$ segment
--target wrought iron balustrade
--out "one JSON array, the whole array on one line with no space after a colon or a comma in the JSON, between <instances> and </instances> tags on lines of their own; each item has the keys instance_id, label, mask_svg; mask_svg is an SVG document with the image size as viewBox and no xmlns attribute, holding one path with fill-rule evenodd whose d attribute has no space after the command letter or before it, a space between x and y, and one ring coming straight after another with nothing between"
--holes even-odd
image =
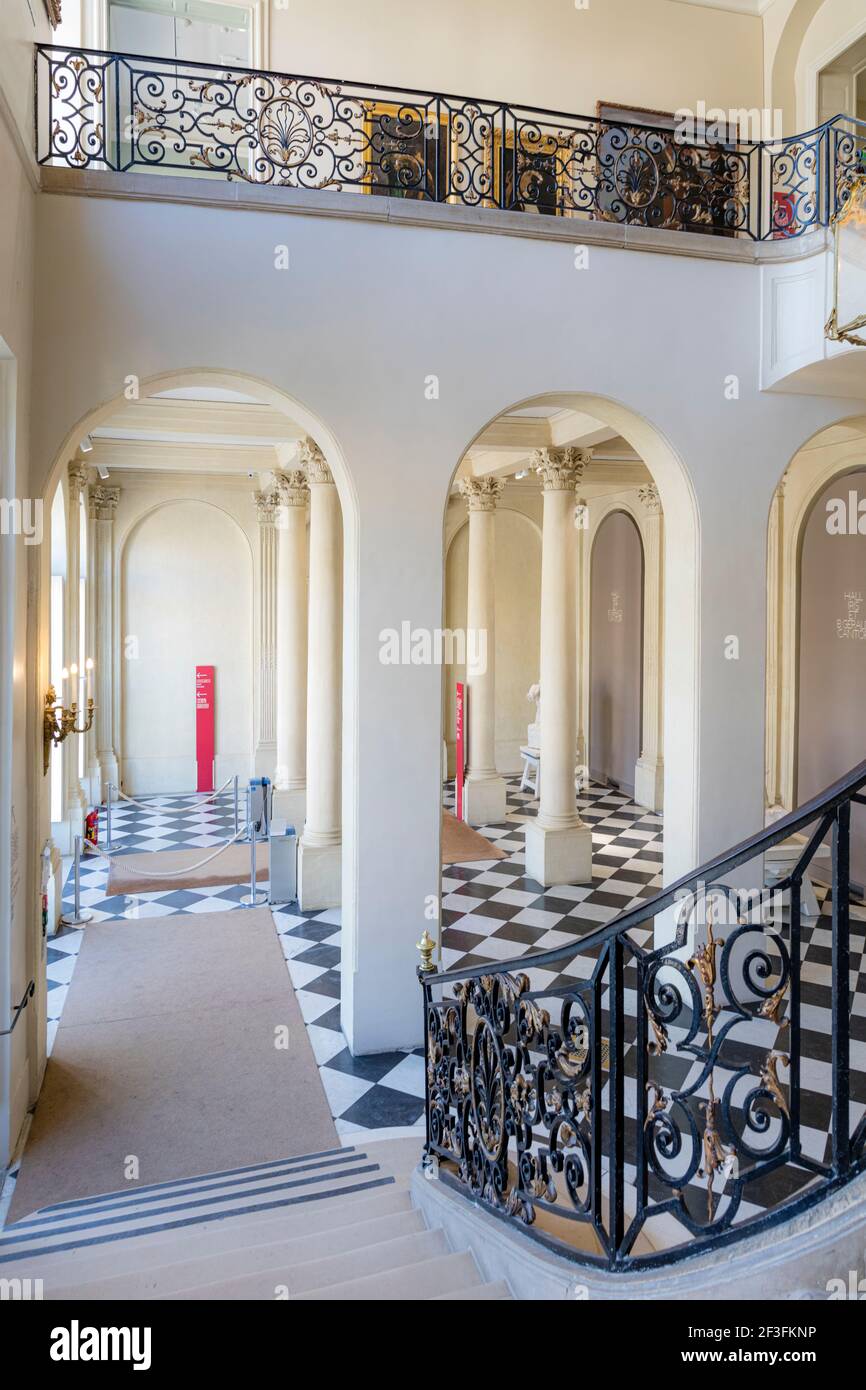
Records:
<instances>
[{"instance_id":1,"label":"wrought iron balustrade","mask_svg":"<svg viewBox=\"0 0 866 1390\"><path fill-rule=\"evenodd\" d=\"M839 116L803 136L768 142L686 140L674 126L571 115L484 100L373 85L39 44L36 49L36 141L38 162L79 168L191 173L294 189L329 189L759 240L796 236L833 218L865 156L866 123Z\"/></svg>"},{"instance_id":2,"label":"wrought iron balustrade","mask_svg":"<svg viewBox=\"0 0 866 1390\"><path fill-rule=\"evenodd\" d=\"M812 802L589 935L556 949L451 972L421 968L426 1044L426 1137L424 1161L429 1173L578 1263L619 1270L658 1266L728 1243L801 1212L866 1169L866 1116L852 1108L849 865L851 809L866 806L866 761ZM815 859L830 849L832 916L820 918L830 943L831 1006L826 1046L832 1080L825 1147L816 1153L814 1099L804 1117L803 1069L810 1057L802 1011L802 985L812 989L814 965L803 971L803 948L815 925L804 914L803 881ZM764 854L796 833L801 835L778 882L764 889Z\"/></svg>"}]
</instances>

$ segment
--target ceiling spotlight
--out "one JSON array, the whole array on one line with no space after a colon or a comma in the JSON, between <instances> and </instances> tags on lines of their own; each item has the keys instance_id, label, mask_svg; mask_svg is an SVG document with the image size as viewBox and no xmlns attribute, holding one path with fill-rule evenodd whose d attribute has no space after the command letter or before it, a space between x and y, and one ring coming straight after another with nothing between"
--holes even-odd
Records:
<instances>
[{"instance_id":1,"label":"ceiling spotlight","mask_svg":"<svg viewBox=\"0 0 866 1390\"><path fill-rule=\"evenodd\" d=\"M81 441L79 445L80 451L85 454L90 454L93 450L93 442L91 437L88 433Z\"/></svg>"},{"instance_id":2,"label":"ceiling spotlight","mask_svg":"<svg viewBox=\"0 0 866 1390\"><path fill-rule=\"evenodd\" d=\"M101 480L105 480L109 478L109 470L106 465L97 463L96 466L97 472Z\"/></svg>"},{"instance_id":3,"label":"ceiling spotlight","mask_svg":"<svg viewBox=\"0 0 866 1390\"><path fill-rule=\"evenodd\" d=\"M521 480L527 477L529 473L529 469L524 469L514 473L515 480Z\"/></svg>"}]
</instances>

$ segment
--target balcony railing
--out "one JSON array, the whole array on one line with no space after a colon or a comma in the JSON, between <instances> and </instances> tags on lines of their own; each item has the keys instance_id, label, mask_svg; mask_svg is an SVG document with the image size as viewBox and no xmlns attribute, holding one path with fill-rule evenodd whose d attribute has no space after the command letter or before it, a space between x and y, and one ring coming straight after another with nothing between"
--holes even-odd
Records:
<instances>
[{"instance_id":1,"label":"balcony railing","mask_svg":"<svg viewBox=\"0 0 866 1390\"><path fill-rule=\"evenodd\" d=\"M421 969L426 1039L426 1165L429 1173L575 1262L616 1270L658 1266L740 1239L803 1211L866 1169L866 1117L853 1105L866 1080L862 1058L852 1078L852 1040L863 1020L852 1018L849 972L849 856L851 808L866 805L866 761L814 801L584 938L546 952L445 972ZM832 917L806 918L803 882L815 857L828 850L832 866ZM789 862L770 890L764 889L764 855L798 833L801 839L782 849ZM657 945L653 930L671 918L668 944Z\"/></svg>"},{"instance_id":2,"label":"balcony railing","mask_svg":"<svg viewBox=\"0 0 866 1390\"><path fill-rule=\"evenodd\" d=\"M852 178L861 170L866 144L866 124L840 115L804 135L773 141L702 142L683 139L675 125L601 119L444 94L40 44L36 50L36 144L39 163L117 171L177 172L293 189L327 189L758 240L793 237L828 223L845 200Z\"/></svg>"}]
</instances>

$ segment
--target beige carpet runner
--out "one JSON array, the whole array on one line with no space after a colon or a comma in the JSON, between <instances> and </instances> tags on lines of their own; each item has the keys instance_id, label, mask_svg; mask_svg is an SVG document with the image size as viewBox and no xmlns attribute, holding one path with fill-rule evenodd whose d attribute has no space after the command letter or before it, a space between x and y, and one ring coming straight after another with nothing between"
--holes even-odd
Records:
<instances>
[{"instance_id":1,"label":"beige carpet runner","mask_svg":"<svg viewBox=\"0 0 866 1390\"><path fill-rule=\"evenodd\" d=\"M187 868L214 853L212 848L149 851L125 854L121 851L111 861L107 889L107 895L136 896L145 893L239 884L250 880L250 844L238 843L229 847L201 868ZM269 874L268 844L264 840L256 846L257 881L267 881ZM172 877L158 877L170 873Z\"/></svg>"},{"instance_id":2,"label":"beige carpet runner","mask_svg":"<svg viewBox=\"0 0 866 1390\"><path fill-rule=\"evenodd\" d=\"M198 915L191 914L88 925L33 1120L9 1216L16 1221L39 1207L71 1199L338 1147L339 1141L269 910L265 907Z\"/></svg>"},{"instance_id":3,"label":"beige carpet runner","mask_svg":"<svg viewBox=\"0 0 866 1390\"><path fill-rule=\"evenodd\" d=\"M441 864L454 864L503 859L507 857L505 852L497 847L467 824L459 820L450 812L443 810L441 844Z\"/></svg>"}]
</instances>

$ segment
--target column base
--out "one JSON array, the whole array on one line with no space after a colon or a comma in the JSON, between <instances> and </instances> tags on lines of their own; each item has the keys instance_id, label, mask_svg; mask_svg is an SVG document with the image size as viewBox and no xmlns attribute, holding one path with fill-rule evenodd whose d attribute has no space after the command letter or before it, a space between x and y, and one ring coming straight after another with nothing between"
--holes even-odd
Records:
<instances>
[{"instance_id":1,"label":"column base","mask_svg":"<svg viewBox=\"0 0 866 1390\"><path fill-rule=\"evenodd\" d=\"M506 783L503 777L495 776L489 778L467 781L464 786L464 809L466 822L472 826L500 823L506 819Z\"/></svg>"},{"instance_id":2,"label":"column base","mask_svg":"<svg viewBox=\"0 0 866 1390\"><path fill-rule=\"evenodd\" d=\"M111 753L99 753L99 762L101 774L100 799L100 804L105 802L107 795L107 788L109 783L115 788L115 797L120 788L120 777L119 766L115 754Z\"/></svg>"},{"instance_id":3,"label":"column base","mask_svg":"<svg viewBox=\"0 0 866 1390\"><path fill-rule=\"evenodd\" d=\"M576 885L592 882L592 831L584 824L565 828L547 828L532 820L525 826L526 864L526 876L538 882L545 888L557 885Z\"/></svg>"},{"instance_id":4,"label":"column base","mask_svg":"<svg viewBox=\"0 0 866 1390\"><path fill-rule=\"evenodd\" d=\"M294 825L296 832L301 835L305 821L306 813L306 787L296 789L275 788L273 795L273 810L274 818L285 820L287 824Z\"/></svg>"},{"instance_id":5,"label":"column base","mask_svg":"<svg viewBox=\"0 0 866 1390\"><path fill-rule=\"evenodd\" d=\"M636 804L659 813L663 808L664 774L663 758L651 759L640 758L635 766L634 799Z\"/></svg>"},{"instance_id":6,"label":"column base","mask_svg":"<svg viewBox=\"0 0 866 1390\"><path fill-rule=\"evenodd\" d=\"M300 910L304 912L341 906L341 894L342 847L340 843L324 846L309 845L301 839L298 850L298 898Z\"/></svg>"}]
</instances>

